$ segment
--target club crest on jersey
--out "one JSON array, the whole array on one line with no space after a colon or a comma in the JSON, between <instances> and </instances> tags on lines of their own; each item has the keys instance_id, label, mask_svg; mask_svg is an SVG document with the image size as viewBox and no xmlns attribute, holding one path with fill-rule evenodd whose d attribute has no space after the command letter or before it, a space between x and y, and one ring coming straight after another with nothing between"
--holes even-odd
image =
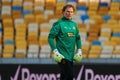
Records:
<instances>
[{"instance_id":1,"label":"club crest on jersey","mask_svg":"<svg viewBox=\"0 0 120 80\"><path fill-rule=\"evenodd\" d=\"M67 29L66 25L64 28Z\"/></svg>"},{"instance_id":2,"label":"club crest on jersey","mask_svg":"<svg viewBox=\"0 0 120 80\"><path fill-rule=\"evenodd\" d=\"M75 27L73 25L72 29L75 30Z\"/></svg>"}]
</instances>

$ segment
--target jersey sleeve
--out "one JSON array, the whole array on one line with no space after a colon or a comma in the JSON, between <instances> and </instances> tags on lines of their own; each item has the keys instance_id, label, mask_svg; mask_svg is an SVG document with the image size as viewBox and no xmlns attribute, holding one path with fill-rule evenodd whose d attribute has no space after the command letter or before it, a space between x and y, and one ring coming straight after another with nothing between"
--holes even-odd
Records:
<instances>
[{"instance_id":1,"label":"jersey sleeve","mask_svg":"<svg viewBox=\"0 0 120 80\"><path fill-rule=\"evenodd\" d=\"M59 32L60 28L59 24L58 23L54 23L49 33L48 38L48 42L52 50L56 49L55 39L57 36Z\"/></svg>"},{"instance_id":2,"label":"jersey sleeve","mask_svg":"<svg viewBox=\"0 0 120 80\"><path fill-rule=\"evenodd\" d=\"M77 49L82 49L82 44L81 40L80 33L78 29L78 25L77 28L76 41Z\"/></svg>"}]
</instances>

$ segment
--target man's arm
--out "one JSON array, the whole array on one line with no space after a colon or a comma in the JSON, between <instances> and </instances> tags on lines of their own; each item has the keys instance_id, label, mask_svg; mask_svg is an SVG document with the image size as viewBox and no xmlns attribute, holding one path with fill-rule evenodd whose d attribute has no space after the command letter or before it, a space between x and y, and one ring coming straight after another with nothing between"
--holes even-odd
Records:
<instances>
[{"instance_id":1,"label":"man's arm","mask_svg":"<svg viewBox=\"0 0 120 80\"><path fill-rule=\"evenodd\" d=\"M82 44L81 40L80 33L78 29L78 28L77 26L77 30L76 41L77 49L82 49Z\"/></svg>"},{"instance_id":2,"label":"man's arm","mask_svg":"<svg viewBox=\"0 0 120 80\"><path fill-rule=\"evenodd\" d=\"M82 58L82 46L81 39L78 28L77 30L76 41L77 48L77 52L74 56L74 60L77 62L81 62Z\"/></svg>"},{"instance_id":3,"label":"man's arm","mask_svg":"<svg viewBox=\"0 0 120 80\"><path fill-rule=\"evenodd\" d=\"M60 63L58 62L62 62L61 61L64 57L64 56L60 54L56 47L55 41L54 38L55 40L58 35L60 28L59 30L59 25L58 24L54 24L50 31L49 35L48 36L48 42L54 54L53 58L56 62Z\"/></svg>"},{"instance_id":4,"label":"man's arm","mask_svg":"<svg viewBox=\"0 0 120 80\"><path fill-rule=\"evenodd\" d=\"M58 23L54 23L49 33L48 38L48 42L52 50L56 49L56 47L55 40L58 35L59 31L59 24Z\"/></svg>"},{"instance_id":5,"label":"man's arm","mask_svg":"<svg viewBox=\"0 0 120 80\"><path fill-rule=\"evenodd\" d=\"M53 38L49 36L48 37L48 42L53 52L54 49L56 49L55 42L54 43L54 38Z\"/></svg>"}]
</instances>

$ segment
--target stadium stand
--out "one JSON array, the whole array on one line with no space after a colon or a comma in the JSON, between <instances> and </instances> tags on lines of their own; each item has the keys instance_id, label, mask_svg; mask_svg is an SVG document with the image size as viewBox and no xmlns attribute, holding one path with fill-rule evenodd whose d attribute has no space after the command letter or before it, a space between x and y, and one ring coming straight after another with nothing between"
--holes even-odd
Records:
<instances>
[{"instance_id":1,"label":"stadium stand","mask_svg":"<svg viewBox=\"0 0 120 80\"><path fill-rule=\"evenodd\" d=\"M0 0L0 29L0 57L5 58L49 58L50 56L51 50L48 44L47 39L48 33L53 23L59 19L62 16L61 11L62 7L66 4L73 4L76 8L77 12L76 10L74 17L73 16L73 21L77 22L81 37L83 47L81 48L87 52L83 52L83 57L86 58L119 58L120 56L120 12L119 14L120 8L120 0Z\"/></svg>"}]
</instances>

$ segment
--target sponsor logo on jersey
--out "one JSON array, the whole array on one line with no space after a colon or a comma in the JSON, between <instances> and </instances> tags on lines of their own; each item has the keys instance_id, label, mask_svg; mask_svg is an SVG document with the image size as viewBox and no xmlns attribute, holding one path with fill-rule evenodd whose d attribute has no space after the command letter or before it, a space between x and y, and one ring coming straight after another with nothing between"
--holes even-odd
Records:
<instances>
[{"instance_id":1,"label":"sponsor logo on jersey","mask_svg":"<svg viewBox=\"0 0 120 80\"><path fill-rule=\"evenodd\" d=\"M69 37L71 37L76 36L71 32L69 32L67 33Z\"/></svg>"}]
</instances>

